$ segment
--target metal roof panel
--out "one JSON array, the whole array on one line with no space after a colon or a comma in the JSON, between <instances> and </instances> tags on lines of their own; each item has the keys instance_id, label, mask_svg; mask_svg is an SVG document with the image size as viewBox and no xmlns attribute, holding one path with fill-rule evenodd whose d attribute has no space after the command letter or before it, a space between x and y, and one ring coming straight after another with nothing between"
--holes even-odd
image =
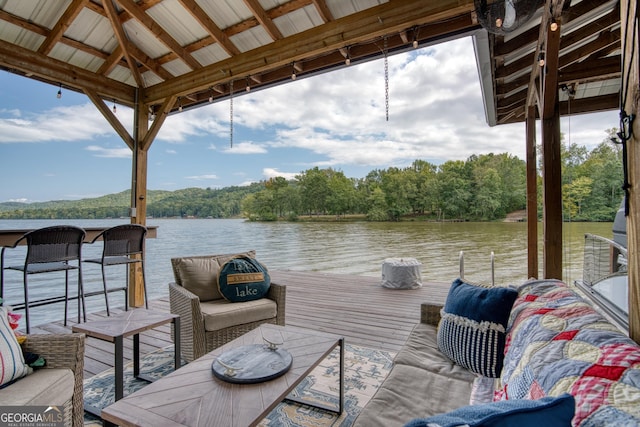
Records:
<instances>
[{"instance_id":1,"label":"metal roof panel","mask_svg":"<svg viewBox=\"0 0 640 427\"><path fill-rule=\"evenodd\" d=\"M182 5L178 0L165 0L146 11L158 24L182 46L192 43L208 36L207 32L202 26Z\"/></svg>"}]
</instances>

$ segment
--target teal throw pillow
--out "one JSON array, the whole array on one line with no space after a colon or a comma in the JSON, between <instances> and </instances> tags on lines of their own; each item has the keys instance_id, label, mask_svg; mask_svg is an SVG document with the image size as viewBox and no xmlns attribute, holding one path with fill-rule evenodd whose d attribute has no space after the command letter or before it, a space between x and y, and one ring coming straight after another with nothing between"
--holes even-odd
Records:
<instances>
[{"instance_id":1,"label":"teal throw pillow","mask_svg":"<svg viewBox=\"0 0 640 427\"><path fill-rule=\"evenodd\" d=\"M270 286L270 277L268 273L267 268L255 259L247 257L235 257L224 263L219 272L218 281L219 291L225 299L231 302L239 302L250 301L262 298L268 293Z\"/></svg>"},{"instance_id":2,"label":"teal throw pillow","mask_svg":"<svg viewBox=\"0 0 640 427\"><path fill-rule=\"evenodd\" d=\"M483 427L570 427L575 413L575 398L569 394L564 394L558 397L546 397L536 400L507 400L478 405L466 406L447 413L420 419L415 419L406 424L405 427L452 427L456 426Z\"/></svg>"},{"instance_id":3,"label":"teal throw pillow","mask_svg":"<svg viewBox=\"0 0 640 427\"><path fill-rule=\"evenodd\" d=\"M506 329L512 307L518 295L516 289L504 287L485 287L465 282L458 277L452 284L443 309L437 335L437 343L441 352L454 362L477 374L493 378L499 377L503 366Z\"/></svg>"}]
</instances>

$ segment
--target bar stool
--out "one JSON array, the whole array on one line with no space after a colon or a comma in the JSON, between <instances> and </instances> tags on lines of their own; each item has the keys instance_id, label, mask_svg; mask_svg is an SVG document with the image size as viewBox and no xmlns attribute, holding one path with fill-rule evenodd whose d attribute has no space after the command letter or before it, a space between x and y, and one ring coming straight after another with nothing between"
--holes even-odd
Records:
<instances>
[{"instance_id":1,"label":"bar stool","mask_svg":"<svg viewBox=\"0 0 640 427\"><path fill-rule=\"evenodd\" d=\"M107 315L110 316L110 312L108 294L112 292L124 291L125 297L125 310L128 310L128 299L129 275L127 270L125 286L108 288L106 282L105 267L116 265L127 265L141 262L145 304L145 306L148 310L148 301L147 294L144 261L144 243L147 230L144 226L137 224L123 224L106 229L93 239L92 244L101 238L103 241L103 250L101 258L83 260L86 262L100 264L102 272L103 290L85 294L85 296L91 296L104 294L106 306Z\"/></svg>"},{"instance_id":2,"label":"bar stool","mask_svg":"<svg viewBox=\"0 0 640 427\"><path fill-rule=\"evenodd\" d=\"M85 231L80 227L62 225L43 228L27 232L11 246L3 247L0 254L0 299L4 294L4 269L23 271L24 299L24 304L13 305L14 309L25 309L26 333L30 333L30 320L29 311L30 307L45 305L64 301L65 305L64 325L67 325L69 293L69 270L78 270L78 324L80 320L80 313L83 312L86 322L86 314L82 279L81 258L81 249L85 236ZM65 271L65 297L53 297L45 298L34 301L29 301L28 275L56 271ZM14 248L26 240L27 252L24 265L4 266L4 259L5 249ZM70 261L76 261L78 265L70 264Z\"/></svg>"}]
</instances>

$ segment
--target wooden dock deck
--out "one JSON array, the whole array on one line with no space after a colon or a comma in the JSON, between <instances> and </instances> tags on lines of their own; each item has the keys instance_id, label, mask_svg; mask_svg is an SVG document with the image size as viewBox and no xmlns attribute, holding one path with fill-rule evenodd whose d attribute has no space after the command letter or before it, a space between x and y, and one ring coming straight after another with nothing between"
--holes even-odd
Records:
<instances>
[{"instance_id":1,"label":"wooden dock deck","mask_svg":"<svg viewBox=\"0 0 640 427\"><path fill-rule=\"evenodd\" d=\"M421 302L444 303L450 283L424 283L421 288L413 290L397 290L380 287L380 277L326 274L314 272L286 271L270 271L272 282L287 285L286 310L286 324L343 335L347 343L395 352L401 348L414 325L419 321ZM95 375L113 366L113 344L88 337L85 352L85 379ZM141 334L141 352L145 354L172 344L169 324ZM70 333L72 322L65 327L60 321L31 328L33 333ZM150 308L162 311L169 311L168 297L150 301ZM130 362L132 355L132 339L125 339L125 363ZM88 320L106 317L106 312L88 314Z\"/></svg>"}]
</instances>

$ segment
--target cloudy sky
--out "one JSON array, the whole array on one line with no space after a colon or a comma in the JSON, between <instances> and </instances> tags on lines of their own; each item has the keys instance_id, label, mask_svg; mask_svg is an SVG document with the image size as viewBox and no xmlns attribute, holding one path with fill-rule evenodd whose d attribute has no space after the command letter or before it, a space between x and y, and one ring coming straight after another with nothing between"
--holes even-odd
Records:
<instances>
[{"instance_id":1,"label":"cloudy sky","mask_svg":"<svg viewBox=\"0 0 640 427\"><path fill-rule=\"evenodd\" d=\"M352 65L338 71L235 97L233 103L233 139L230 130L230 102L225 101L169 116L148 153L148 189L176 190L189 187L216 188L246 184L276 176L291 177L315 166L343 171L347 177L362 178L372 169L409 166L416 158L438 164L451 160L466 160L471 154L510 153L524 160L524 124L489 127L486 123L471 38L466 38L389 57L389 121L385 120L384 64L382 60ZM129 189L131 177L131 152L85 95L64 91L60 100L56 96L58 88L0 71L0 189L0 201L23 201L27 202L94 197ZM618 125L618 112L611 112L563 118L562 125L566 140L592 148L607 138L605 130ZM132 110L117 105L117 116L128 130L132 129Z\"/></svg>"}]
</instances>

